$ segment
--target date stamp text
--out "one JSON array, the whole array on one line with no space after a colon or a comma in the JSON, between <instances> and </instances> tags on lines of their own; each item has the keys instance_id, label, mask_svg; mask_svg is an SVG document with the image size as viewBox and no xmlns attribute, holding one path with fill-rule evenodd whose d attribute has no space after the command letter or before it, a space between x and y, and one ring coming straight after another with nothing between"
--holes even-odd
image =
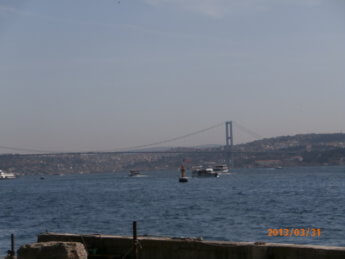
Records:
<instances>
[{"instance_id":1,"label":"date stamp text","mask_svg":"<svg viewBox=\"0 0 345 259\"><path fill-rule=\"evenodd\" d=\"M269 236L278 237L320 237L322 233L320 228L268 228L267 231L267 235Z\"/></svg>"}]
</instances>

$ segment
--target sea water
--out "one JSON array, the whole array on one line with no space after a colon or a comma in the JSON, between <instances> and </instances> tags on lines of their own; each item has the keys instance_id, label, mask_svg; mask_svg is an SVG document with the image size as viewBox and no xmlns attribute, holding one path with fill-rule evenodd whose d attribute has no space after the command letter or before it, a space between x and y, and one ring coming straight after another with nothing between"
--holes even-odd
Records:
<instances>
[{"instance_id":1,"label":"sea water","mask_svg":"<svg viewBox=\"0 0 345 259\"><path fill-rule=\"evenodd\" d=\"M252 241L345 246L344 234L345 230L345 167L303 167L297 168L235 169L233 173L216 178L190 178L188 183L178 183L179 171L166 171L144 172L145 177L129 177L126 172L121 173L60 175L45 176L43 180L38 176L25 176L12 180L0 180L0 255L4 255L10 247L10 233L15 234L17 249L21 244L36 242L38 234L44 232L131 235L131 221L138 221L138 235L182 237L200 237L206 240ZM320 229L320 235L314 236L268 236L269 229L306 229Z\"/></svg>"}]
</instances>

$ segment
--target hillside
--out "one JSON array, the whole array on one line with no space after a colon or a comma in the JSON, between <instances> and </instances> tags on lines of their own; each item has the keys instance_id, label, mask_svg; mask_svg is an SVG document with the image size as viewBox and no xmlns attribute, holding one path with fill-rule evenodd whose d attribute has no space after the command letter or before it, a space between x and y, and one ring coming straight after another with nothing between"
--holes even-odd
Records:
<instances>
[{"instance_id":1,"label":"hillside","mask_svg":"<svg viewBox=\"0 0 345 259\"><path fill-rule=\"evenodd\" d=\"M345 134L341 133L334 133L332 134L300 134L292 136L283 136L258 140L244 144L238 145L235 147L242 150L250 151L248 150L257 151L264 151L279 150L293 148L305 148L309 149L313 147L315 148L317 147L322 149L337 148L345 148Z\"/></svg>"},{"instance_id":2,"label":"hillside","mask_svg":"<svg viewBox=\"0 0 345 259\"><path fill-rule=\"evenodd\" d=\"M334 133L332 134L300 134L292 136L283 136L259 140L248 143L234 146L234 150L244 152L243 155L238 156L237 161L237 166L288 166L333 165L341 165L345 163L345 134L341 133Z\"/></svg>"}]
</instances>

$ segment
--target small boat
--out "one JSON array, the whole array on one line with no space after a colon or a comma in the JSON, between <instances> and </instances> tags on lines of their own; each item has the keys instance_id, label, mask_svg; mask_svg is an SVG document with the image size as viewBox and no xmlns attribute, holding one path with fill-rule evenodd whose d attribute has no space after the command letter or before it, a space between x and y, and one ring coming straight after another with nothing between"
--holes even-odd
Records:
<instances>
[{"instance_id":1,"label":"small boat","mask_svg":"<svg viewBox=\"0 0 345 259\"><path fill-rule=\"evenodd\" d=\"M192 167L192 176L195 177L219 177L219 173L214 171L212 168L204 168L200 166L196 166L198 167Z\"/></svg>"},{"instance_id":2,"label":"small boat","mask_svg":"<svg viewBox=\"0 0 345 259\"><path fill-rule=\"evenodd\" d=\"M128 176L133 177L141 177L146 176L142 174L142 172L141 174L139 170L130 170Z\"/></svg>"},{"instance_id":3,"label":"small boat","mask_svg":"<svg viewBox=\"0 0 345 259\"><path fill-rule=\"evenodd\" d=\"M16 178L15 174L11 173L6 173L1 170L0 171L0 180L8 179L12 179Z\"/></svg>"}]
</instances>

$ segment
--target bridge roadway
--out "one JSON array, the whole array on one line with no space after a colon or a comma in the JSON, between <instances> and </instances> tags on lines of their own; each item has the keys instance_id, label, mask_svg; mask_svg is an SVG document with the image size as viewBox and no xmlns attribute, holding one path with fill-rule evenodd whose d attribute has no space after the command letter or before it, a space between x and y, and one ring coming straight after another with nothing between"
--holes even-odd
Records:
<instances>
[{"instance_id":1,"label":"bridge roadway","mask_svg":"<svg viewBox=\"0 0 345 259\"><path fill-rule=\"evenodd\" d=\"M55 155L62 154L66 155L73 154L83 154L87 155L98 154L146 154L144 153L151 154L174 154L195 153L223 153L244 154L264 154L279 153L283 152L285 154L297 154L297 152L287 152L275 150L269 151L240 151L232 150L234 151L223 149L225 150L175 150L147 151L141 150L119 151L98 151L76 152L65 152L49 153L45 153L41 155Z\"/></svg>"}]
</instances>

